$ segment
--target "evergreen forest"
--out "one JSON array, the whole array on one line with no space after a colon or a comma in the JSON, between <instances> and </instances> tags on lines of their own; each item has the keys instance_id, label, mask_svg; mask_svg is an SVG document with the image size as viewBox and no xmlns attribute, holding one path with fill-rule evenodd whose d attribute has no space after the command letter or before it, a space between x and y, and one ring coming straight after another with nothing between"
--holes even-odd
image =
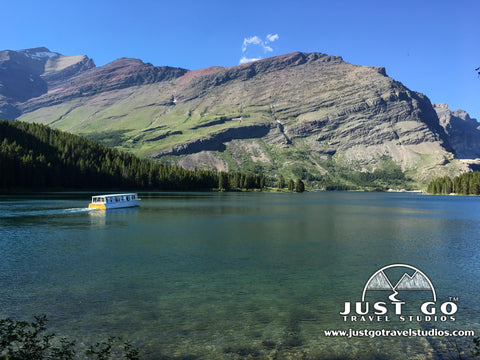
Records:
<instances>
[{"instance_id":1,"label":"evergreen forest","mask_svg":"<svg viewBox=\"0 0 480 360\"><path fill-rule=\"evenodd\" d=\"M465 173L455 177L453 179L447 176L436 178L430 181L427 187L427 192L431 194L440 194L447 195L453 193L461 195L480 195L480 172L476 171L475 172Z\"/></svg>"},{"instance_id":2,"label":"evergreen forest","mask_svg":"<svg viewBox=\"0 0 480 360\"><path fill-rule=\"evenodd\" d=\"M262 189L265 185L265 176L261 174L241 173L236 172L225 173L202 169L194 170L187 170L181 167L156 163L146 159L140 159L134 155L109 148L88 139L39 124L5 120L0 122L0 191L46 190L81 190L85 189L106 190L132 189L139 190L154 190L197 191L217 189L224 190Z\"/></svg>"}]
</instances>

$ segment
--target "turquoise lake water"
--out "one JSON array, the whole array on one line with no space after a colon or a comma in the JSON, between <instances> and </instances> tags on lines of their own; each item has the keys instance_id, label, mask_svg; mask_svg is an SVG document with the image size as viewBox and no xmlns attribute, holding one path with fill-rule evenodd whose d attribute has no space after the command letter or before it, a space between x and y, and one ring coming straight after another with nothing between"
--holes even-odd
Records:
<instances>
[{"instance_id":1,"label":"turquoise lake water","mask_svg":"<svg viewBox=\"0 0 480 360\"><path fill-rule=\"evenodd\" d=\"M447 197L400 193L318 192L297 194L253 193L143 193L140 208L106 211L87 211L91 193L73 193L0 196L0 316L32 321L34 315L46 314L52 331L87 344L113 336L130 339L146 359L170 358L209 359L354 359L428 359L445 358L457 343L462 349L471 344L472 337L326 337L324 330L439 329L480 331L480 197ZM454 321L401 321L393 315L389 322L352 322L341 317L345 302L360 302L364 285L376 271L390 264L410 264L427 275L436 290L438 316L441 303L452 300L458 308ZM406 301L404 314L423 315L411 304L431 300L427 291L406 291L397 297ZM388 301L388 292L373 292L371 301ZM401 271L391 277L401 277Z\"/></svg>"}]
</instances>

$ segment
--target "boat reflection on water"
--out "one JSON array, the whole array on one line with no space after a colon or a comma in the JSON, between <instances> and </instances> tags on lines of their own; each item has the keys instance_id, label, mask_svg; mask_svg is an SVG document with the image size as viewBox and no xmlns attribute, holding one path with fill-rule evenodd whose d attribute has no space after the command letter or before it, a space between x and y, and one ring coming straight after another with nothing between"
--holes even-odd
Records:
<instances>
[{"instance_id":1,"label":"boat reflection on water","mask_svg":"<svg viewBox=\"0 0 480 360\"><path fill-rule=\"evenodd\" d=\"M138 216L139 207L131 207L127 208L120 208L112 210L92 209L88 211L90 219L91 228L104 228L110 224L117 224L123 221L130 221Z\"/></svg>"}]
</instances>

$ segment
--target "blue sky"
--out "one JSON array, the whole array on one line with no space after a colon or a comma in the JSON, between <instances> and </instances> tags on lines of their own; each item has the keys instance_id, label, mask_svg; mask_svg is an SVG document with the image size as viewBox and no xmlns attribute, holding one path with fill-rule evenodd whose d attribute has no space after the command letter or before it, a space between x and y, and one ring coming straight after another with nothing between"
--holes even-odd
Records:
<instances>
[{"instance_id":1,"label":"blue sky","mask_svg":"<svg viewBox=\"0 0 480 360\"><path fill-rule=\"evenodd\" d=\"M194 69L212 66L233 66L249 59L263 58L297 51L318 52L342 56L345 61L361 65L385 66L388 75L403 83L410 89L424 93L435 103L448 103L451 109L464 109L480 121L480 78L474 70L480 66L480 1L408 0L386 1L360 0L232 1L153 1L149 0L43 1L16 0L1 2L2 30L0 34L0 49L19 49L43 46L66 55L87 54L99 66L121 57L135 57L158 66L165 65Z\"/></svg>"}]
</instances>

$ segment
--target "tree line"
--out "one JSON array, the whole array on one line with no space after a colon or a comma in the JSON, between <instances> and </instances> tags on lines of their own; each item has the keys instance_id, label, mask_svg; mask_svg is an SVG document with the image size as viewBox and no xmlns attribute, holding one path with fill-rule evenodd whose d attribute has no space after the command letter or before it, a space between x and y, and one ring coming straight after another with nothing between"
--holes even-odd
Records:
<instances>
[{"instance_id":1,"label":"tree line","mask_svg":"<svg viewBox=\"0 0 480 360\"><path fill-rule=\"evenodd\" d=\"M465 173L455 177L453 179L447 176L436 178L430 181L427 187L427 192L431 194L440 194L447 195L453 193L463 195L480 195L480 172L476 171L475 172Z\"/></svg>"},{"instance_id":2,"label":"tree line","mask_svg":"<svg viewBox=\"0 0 480 360\"><path fill-rule=\"evenodd\" d=\"M293 179L289 179L287 189L288 187L288 191L293 192L304 192L305 190L305 186L303 181L299 178L297 178L297 179L294 183ZM277 185L277 189L282 191L285 187L286 183L286 181L283 175L280 175L279 178Z\"/></svg>"},{"instance_id":3,"label":"tree line","mask_svg":"<svg viewBox=\"0 0 480 360\"><path fill-rule=\"evenodd\" d=\"M5 191L14 190L77 189L128 189L194 191L218 189L228 190L261 189L265 186L265 176L261 174L225 173L203 169L187 170L179 166L161 164L104 146L91 140L39 124L5 120L0 122L0 190Z\"/></svg>"}]
</instances>

